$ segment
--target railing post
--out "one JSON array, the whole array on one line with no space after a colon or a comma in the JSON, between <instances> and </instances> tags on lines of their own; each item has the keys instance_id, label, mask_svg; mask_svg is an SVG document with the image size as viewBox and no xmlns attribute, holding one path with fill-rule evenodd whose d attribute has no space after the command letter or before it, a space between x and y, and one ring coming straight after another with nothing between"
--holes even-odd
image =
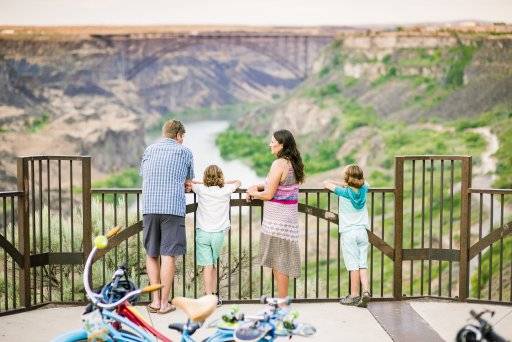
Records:
<instances>
[{"instance_id":1,"label":"railing post","mask_svg":"<svg viewBox=\"0 0 512 342\"><path fill-rule=\"evenodd\" d=\"M21 306L27 307L31 307L30 274L30 238L29 231L29 185L28 166L27 161L23 158L17 158L17 189L23 194L19 197L17 218L18 224L18 249L22 256L22 262L19 277L19 294Z\"/></svg>"},{"instance_id":2,"label":"railing post","mask_svg":"<svg viewBox=\"0 0 512 342\"><path fill-rule=\"evenodd\" d=\"M82 158L82 197L83 229L83 246L84 264L87 257L92 249L92 228L91 205L91 156L87 156Z\"/></svg>"},{"instance_id":3,"label":"railing post","mask_svg":"<svg viewBox=\"0 0 512 342\"><path fill-rule=\"evenodd\" d=\"M462 159L461 196L460 243L459 277L459 300L463 301L467 299L469 294L469 261L470 225L471 217L470 213L471 201L471 196L468 189L471 187L472 171L472 157L470 156Z\"/></svg>"},{"instance_id":4,"label":"railing post","mask_svg":"<svg viewBox=\"0 0 512 342\"><path fill-rule=\"evenodd\" d=\"M404 157L395 157L395 198L394 205L395 203L394 218L395 223L394 236L394 270L393 293L393 297L396 299L402 299L402 266L403 222L403 201L404 169Z\"/></svg>"}]
</instances>

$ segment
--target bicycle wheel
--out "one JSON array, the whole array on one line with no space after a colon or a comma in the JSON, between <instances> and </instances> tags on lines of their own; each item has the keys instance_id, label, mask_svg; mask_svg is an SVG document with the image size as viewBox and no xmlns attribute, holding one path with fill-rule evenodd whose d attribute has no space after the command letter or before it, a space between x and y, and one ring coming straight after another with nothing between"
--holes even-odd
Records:
<instances>
[{"instance_id":1,"label":"bicycle wheel","mask_svg":"<svg viewBox=\"0 0 512 342\"><path fill-rule=\"evenodd\" d=\"M214 335L206 338L201 341L202 342L234 342L233 335L215 333Z\"/></svg>"},{"instance_id":2,"label":"bicycle wheel","mask_svg":"<svg viewBox=\"0 0 512 342\"><path fill-rule=\"evenodd\" d=\"M82 329L78 330L72 331L59 336L51 342L88 342L88 336L86 331ZM122 329L118 332L123 335L120 341L142 341L143 339L137 335L127 330ZM115 338L114 341L118 341Z\"/></svg>"},{"instance_id":3,"label":"bicycle wheel","mask_svg":"<svg viewBox=\"0 0 512 342\"><path fill-rule=\"evenodd\" d=\"M80 330L76 330L74 331L68 332L53 339L52 342L74 342L87 341L87 333L85 330L81 329Z\"/></svg>"},{"instance_id":4,"label":"bicycle wheel","mask_svg":"<svg viewBox=\"0 0 512 342\"><path fill-rule=\"evenodd\" d=\"M480 341L481 339L481 335L478 330L474 327L469 327L467 326L463 328L457 333L456 340L458 342L473 342Z\"/></svg>"}]
</instances>

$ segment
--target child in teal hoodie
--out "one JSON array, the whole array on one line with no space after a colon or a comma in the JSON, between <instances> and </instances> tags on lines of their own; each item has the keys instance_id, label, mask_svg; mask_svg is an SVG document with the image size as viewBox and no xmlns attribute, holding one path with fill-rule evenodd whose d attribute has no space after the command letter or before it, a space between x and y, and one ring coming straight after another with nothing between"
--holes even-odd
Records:
<instances>
[{"instance_id":1,"label":"child in teal hoodie","mask_svg":"<svg viewBox=\"0 0 512 342\"><path fill-rule=\"evenodd\" d=\"M340 303L346 305L354 305L362 307L366 307L370 297L368 282L367 268L368 240L367 230L369 226L368 211L366 204L366 197L368 190L368 185L364 180L363 172L359 166L355 165L349 165L344 169L343 182L339 182L328 180L324 182L324 187L334 192L339 198L339 233L341 234L343 258L346 268L350 272L351 282L350 294L340 300ZM362 287L362 297L359 296L360 288L360 283Z\"/></svg>"}]
</instances>

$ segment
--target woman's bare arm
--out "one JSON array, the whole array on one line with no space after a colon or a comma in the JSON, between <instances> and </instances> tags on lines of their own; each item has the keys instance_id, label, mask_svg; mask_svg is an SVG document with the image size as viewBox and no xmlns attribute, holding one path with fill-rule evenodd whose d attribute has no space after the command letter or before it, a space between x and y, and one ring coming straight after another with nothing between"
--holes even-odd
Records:
<instances>
[{"instance_id":1,"label":"woman's bare arm","mask_svg":"<svg viewBox=\"0 0 512 342\"><path fill-rule=\"evenodd\" d=\"M286 161L277 161L272 164L271 170L268 175L268 180L267 187L265 187L260 191L255 191L252 189L248 189L248 193L252 198L264 200L269 200L273 198L279 184L286 165L287 167Z\"/></svg>"}]
</instances>

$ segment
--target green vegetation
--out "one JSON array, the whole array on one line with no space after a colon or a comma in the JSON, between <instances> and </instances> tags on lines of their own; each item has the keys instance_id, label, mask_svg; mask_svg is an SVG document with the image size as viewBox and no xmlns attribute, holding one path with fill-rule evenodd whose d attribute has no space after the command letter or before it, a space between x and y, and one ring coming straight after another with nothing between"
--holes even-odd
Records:
<instances>
[{"instance_id":1,"label":"green vegetation","mask_svg":"<svg viewBox=\"0 0 512 342\"><path fill-rule=\"evenodd\" d=\"M459 44L459 46L450 50L451 57L449 66L446 75L445 83L449 86L459 86L463 85L464 81L464 70L466 66L470 63L474 54L477 49L476 46Z\"/></svg>"},{"instance_id":2,"label":"green vegetation","mask_svg":"<svg viewBox=\"0 0 512 342\"><path fill-rule=\"evenodd\" d=\"M304 169L306 174L312 174L321 172L329 170L338 167L340 164L339 160L335 157L336 153L340 146L340 141L335 141L325 140L320 142L316 145L314 150L310 153L305 153L303 157Z\"/></svg>"},{"instance_id":3,"label":"green vegetation","mask_svg":"<svg viewBox=\"0 0 512 342\"><path fill-rule=\"evenodd\" d=\"M105 179L92 182L92 188L136 188L141 186L141 179L138 169L134 168L127 168L122 171L112 174Z\"/></svg>"},{"instance_id":4,"label":"green vegetation","mask_svg":"<svg viewBox=\"0 0 512 342\"><path fill-rule=\"evenodd\" d=\"M510 256L512 255L512 237L509 236L502 241L500 240L494 243L492 248L487 249L481 256L481 260L480 281L478 276L479 276L478 268L473 271L470 281L471 281L471 297L476 298L488 298L489 294L489 282L491 282L491 298L496 300L499 296L499 288L498 284L500 283L500 271L501 269L502 283L503 284L502 293L503 297L511 299L509 294L511 285L509 281L511 275L510 271L512 264L512 260ZM492 274L491 271L491 264L492 266Z\"/></svg>"},{"instance_id":5,"label":"green vegetation","mask_svg":"<svg viewBox=\"0 0 512 342\"><path fill-rule=\"evenodd\" d=\"M268 137L255 136L245 131L240 132L231 128L217 136L216 141L221 153L222 157L229 160L236 159L246 160L260 177L266 175L274 159L267 146ZM305 172L310 174L325 171L339 166L339 161L333 157L339 146L339 142L326 140L318 143L313 153L310 154L306 153L302 155L305 168Z\"/></svg>"},{"instance_id":6,"label":"green vegetation","mask_svg":"<svg viewBox=\"0 0 512 342\"><path fill-rule=\"evenodd\" d=\"M37 133L47 125L49 121L49 114L44 112L41 116L34 119L29 122L27 128L29 132L33 133Z\"/></svg>"},{"instance_id":7,"label":"green vegetation","mask_svg":"<svg viewBox=\"0 0 512 342\"><path fill-rule=\"evenodd\" d=\"M399 50L393 55L386 55L381 62L386 66L386 73L381 76L372 82L372 87L378 87L392 80L396 80L409 81L418 92L407 104L422 109L428 109L433 107L438 104L457 88L464 85L464 71L466 67L471 61L475 52L477 51L479 45L465 45L460 42L457 46L450 49L443 50L439 48L428 50L424 48L408 49ZM434 76L424 76L407 74L407 70L411 67L421 69L425 68L430 69L441 69L444 74L443 78L439 79Z\"/></svg>"},{"instance_id":8,"label":"green vegetation","mask_svg":"<svg viewBox=\"0 0 512 342\"><path fill-rule=\"evenodd\" d=\"M465 131L454 135L451 131L437 132L433 130L418 128L412 128L399 124L394 124L383 132L384 140L385 138L386 153L390 158L399 155L432 154L478 154L482 152L485 147L485 142L481 135L477 133Z\"/></svg>"},{"instance_id":9,"label":"green vegetation","mask_svg":"<svg viewBox=\"0 0 512 342\"><path fill-rule=\"evenodd\" d=\"M466 118L455 121L452 125L458 133L462 132L467 129L487 126L497 135L499 142L499 147L494 156L497 161L497 167L496 172L497 178L493 186L497 188L512 188L512 105L498 105L490 111L484 113L478 117L470 119Z\"/></svg>"},{"instance_id":10,"label":"green vegetation","mask_svg":"<svg viewBox=\"0 0 512 342\"><path fill-rule=\"evenodd\" d=\"M439 65L442 61L442 50L438 48L429 51L425 48L418 48L411 50L412 54L410 56L406 56L400 59L400 66L426 67L430 67ZM386 65L386 61L382 61L385 63Z\"/></svg>"},{"instance_id":11,"label":"green vegetation","mask_svg":"<svg viewBox=\"0 0 512 342\"><path fill-rule=\"evenodd\" d=\"M337 40L329 47L327 51L329 59L327 61L319 72L318 77L323 78L330 74L333 71L339 68L340 65L342 65L344 58L341 51L341 41Z\"/></svg>"},{"instance_id":12,"label":"green vegetation","mask_svg":"<svg viewBox=\"0 0 512 342\"><path fill-rule=\"evenodd\" d=\"M267 138L259 136L254 136L247 132L240 132L231 128L217 136L216 143L220 150L222 157L229 160L240 159L248 161L258 175L261 176L265 175L268 171L271 164L274 159L267 146Z\"/></svg>"}]
</instances>

